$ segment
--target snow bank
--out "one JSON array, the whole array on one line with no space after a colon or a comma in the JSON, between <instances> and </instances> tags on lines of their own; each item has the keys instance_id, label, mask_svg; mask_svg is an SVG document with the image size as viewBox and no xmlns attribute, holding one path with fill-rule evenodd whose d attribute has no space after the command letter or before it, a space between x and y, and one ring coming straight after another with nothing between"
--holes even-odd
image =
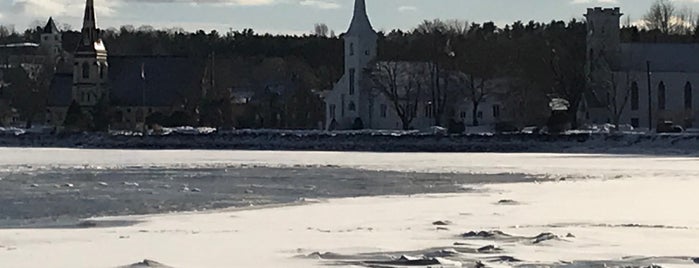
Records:
<instances>
[{"instance_id":1,"label":"snow bank","mask_svg":"<svg viewBox=\"0 0 699 268\"><path fill-rule=\"evenodd\" d=\"M699 134L661 134L621 133L614 134L602 133L574 133L556 136L531 134L492 134L446 135L439 129L427 129L423 131L345 131L341 132L262 130L217 131L212 129L177 128L167 130L161 135L144 137L136 133L122 132L107 134L87 134L57 135L15 132L10 131L11 135L0 135L0 146L9 147L56 147L79 148L132 149L214 149L269 150L353 151L400 152L546 152L569 153L620 153L643 154L694 154L699 152Z\"/></svg>"}]
</instances>

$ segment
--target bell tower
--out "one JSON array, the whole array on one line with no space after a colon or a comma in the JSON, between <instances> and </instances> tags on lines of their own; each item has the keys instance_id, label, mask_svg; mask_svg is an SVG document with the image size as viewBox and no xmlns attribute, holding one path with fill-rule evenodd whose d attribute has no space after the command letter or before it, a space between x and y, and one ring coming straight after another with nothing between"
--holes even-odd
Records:
<instances>
[{"instance_id":1,"label":"bell tower","mask_svg":"<svg viewBox=\"0 0 699 268\"><path fill-rule=\"evenodd\" d=\"M85 106L89 107L94 106L102 99L108 97L107 83L108 79L108 74L107 51L105 45L99 37L99 33L96 27L96 23L94 9L94 0L86 0L86 4L80 42L76 50L73 63L73 101L75 101L81 106Z\"/></svg>"},{"instance_id":2,"label":"bell tower","mask_svg":"<svg viewBox=\"0 0 699 268\"><path fill-rule=\"evenodd\" d=\"M52 17L49 19L41 34L40 46L48 56L50 56L56 63L63 54L62 39L62 34L58 29Z\"/></svg>"},{"instance_id":3,"label":"bell tower","mask_svg":"<svg viewBox=\"0 0 699 268\"><path fill-rule=\"evenodd\" d=\"M620 12L620 8L605 8L598 7L594 8L589 8L585 16L587 20L587 62L591 63L603 60L607 62L612 69L617 69L620 65L621 56L620 43L620 19L623 14Z\"/></svg>"},{"instance_id":4,"label":"bell tower","mask_svg":"<svg viewBox=\"0 0 699 268\"><path fill-rule=\"evenodd\" d=\"M377 43L378 35L372 26L367 13L365 0L355 0L353 16L351 23L347 32L343 35L344 43L345 63L344 70L347 84L346 91L342 93L342 106L344 114L351 120L358 118L365 118L368 116L363 116L365 112L363 100L366 100L361 96L367 92L361 88L365 73L364 71L372 61L376 58L377 50Z\"/></svg>"}]
</instances>

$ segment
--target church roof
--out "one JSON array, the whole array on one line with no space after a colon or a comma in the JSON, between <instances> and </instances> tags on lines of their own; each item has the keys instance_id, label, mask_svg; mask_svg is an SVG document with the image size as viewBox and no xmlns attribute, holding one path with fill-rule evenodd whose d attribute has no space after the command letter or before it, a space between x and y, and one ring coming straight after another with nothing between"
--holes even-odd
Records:
<instances>
[{"instance_id":1,"label":"church roof","mask_svg":"<svg viewBox=\"0 0 699 268\"><path fill-rule=\"evenodd\" d=\"M354 11L352 20L349 28L346 34L351 35L355 35L374 34L376 33L373 28L367 14L365 0L355 0Z\"/></svg>"},{"instance_id":2,"label":"church roof","mask_svg":"<svg viewBox=\"0 0 699 268\"><path fill-rule=\"evenodd\" d=\"M180 104L187 98L200 95L201 83L203 76L203 61L186 57L148 56L118 56L109 58L109 74L110 96L113 105L122 106L141 106L143 102L143 93L144 87L146 96L145 101L147 106L156 106L167 107Z\"/></svg>"},{"instance_id":3,"label":"church roof","mask_svg":"<svg viewBox=\"0 0 699 268\"><path fill-rule=\"evenodd\" d=\"M72 101L72 88L73 78L71 74L56 73L51 82L48 95L47 104L49 106L61 106L65 107L70 105Z\"/></svg>"},{"instance_id":4,"label":"church roof","mask_svg":"<svg viewBox=\"0 0 699 268\"><path fill-rule=\"evenodd\" d=\"M201 81L203 73L203 61L186 57L134 56L113 56L108 59L109 69L109 80L108 84L111 104L117 106L143 106L143 93L144 87L146 92L145 105L155 107L169 107L182 104L185 98L192 99L201 95ZM69 106L72 100L72 93L73 79L72 74L59 74L55 75L51 83L48 101L48 106Z\"/></svg>"},{"instance_id":5,"label":"church roof","mask_svg":"<svg viewBox=\"0 0 699 268\"><path fill-rule=\"evenodd\" d=\"M43 29L43 33L46 34L54 34L59 33L59 31L52 17L50 17L46 25Z\"/></svg>"},{"instance_id":6,"label":"church roof","mask_svg":"<svg viewBox=\"0 0 699 268\"><path fill-rule=\"evenodd\" d=\"M621 51L621 71L637 71L646 72L646 62L650 61L652 72L680 72L699 73L699 44L683 44L661 43L625 43L620 45Z\"/></svg>"}]
</instances>

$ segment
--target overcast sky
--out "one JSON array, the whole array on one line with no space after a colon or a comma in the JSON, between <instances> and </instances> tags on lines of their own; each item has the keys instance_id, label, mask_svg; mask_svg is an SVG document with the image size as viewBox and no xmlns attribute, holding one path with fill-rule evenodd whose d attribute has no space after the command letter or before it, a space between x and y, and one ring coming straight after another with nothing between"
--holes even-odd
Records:
<instances>
[{"instance_id":1,"label":"overcast sky","mask_svg":"<svg viewBox=\"0 0 699 268\"><path fill-rule=\"evenodd\" d=\"M346 30L350 19L353 0L96 0L99 28L118 27L122 25L149 25L159 28L180 27L190 31L200 29L225 31L232 29L252 28L257 32L300 34L310 32L314 23L323 22L338 33ZM388 30L396 28L410 29L425 19L460 19L472 22L493 21L501 25L519 20L526 21L533 20L545 22L552 20L569 20L573 18L581 18L587 7L600 6L609 7L618 6L634 20L640 18L654 0L366 0L372 22L377 30ZM49 16L53 16L61 24L65 23L71 25L74 30L80 28L85 0L0 0L0 24L13 25L20 31L38 21L45 22ZM674 0L680 6L687 6L699 11L699 0Z\"/></svg>"}]
</instances>

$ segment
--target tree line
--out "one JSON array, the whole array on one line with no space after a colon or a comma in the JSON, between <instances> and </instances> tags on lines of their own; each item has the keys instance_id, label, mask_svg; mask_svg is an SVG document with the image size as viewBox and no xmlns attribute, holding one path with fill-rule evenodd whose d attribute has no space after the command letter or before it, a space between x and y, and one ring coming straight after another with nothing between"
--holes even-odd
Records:
<instances>
[{"instance_id":1,"label":"tree line","mask_svg":"<svg viewBox=\"0 0 699 268\"><path fill-rule=\"evenodd\" d=\"M494 22L470 23L464 20L425 20L410 31L396 30L379 33L378 62L398 61L427 63L423 73L429 77L420 88L430 101L436 125L446 126L455 111L449 110L450 103L462 98L472 103L472 125L479 125L476 112L480 103L487 97L499 94L505 94L510 119L528 125L540 125L550 118L549 101L556 98L566 99L571 107L578 107L586 90L586 23L580 20L541 22L517 22L499 27ZM251 29L221 33L216 31L187 32L181 29L155 29L149 26L102 29L101 34L111 55L152 55L197 57L212 62L208 75L215 81L208 84L209 97L190 104L190 117L205 118L197 121L203 124L242 127L316 128L324 110L323 103L317 99L318 93L332 88L343 72L343 41L323 24L315 24L311 34L300 36L260 34ZM699 42L699 30L697 17L692 10L676 7L670 0L657 0L637 25L626 22L622 29L622 42ZM23 118L32 118L45 102L48 82L30 83L25 81L14 83L3 91L4 98L14 99L14 103L27 102L22 87L32 87L38 98L29 98L31 103L19 108ZM259 102L239 112L238 119L221 116L232 108L224 100L232 98L230 89L257 91ZM42 28L36 27L20 33L7 26L0 26L0 43L37 42ZM78 43L80 32L64 30L64 48L70 52ZM487 86L503 76L507 78L509 92L494 92ZM274 84L293 85L288 97L271 91ZM565 119L576 125L574 112ZM5 75L5 80L12 80L11 75ZM448 90L458 85L459 91ZM50 75L41 75L42 79L49 79ZM411 118L400 118L407 122ZM406 116L413 114L403 111Z\"/></svg>"}]
</instances>

